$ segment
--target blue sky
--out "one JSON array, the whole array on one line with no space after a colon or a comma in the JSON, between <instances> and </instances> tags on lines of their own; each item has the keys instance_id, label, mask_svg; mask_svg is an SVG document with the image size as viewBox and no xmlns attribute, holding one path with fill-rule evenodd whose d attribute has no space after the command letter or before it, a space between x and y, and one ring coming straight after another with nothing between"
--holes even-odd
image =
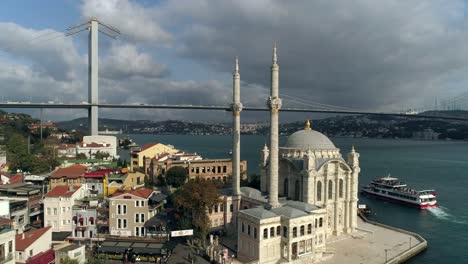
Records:
<instances>
[{"instance_id":1,"label":"blue sky","mask_svg":"<svg viewBox=\"0 0 468 264\"><path fill-rule=\"evenodd\" d=\"M448 1L426 0L404 1L389 0L317 1L298 0L294 1L264 0L214 1L204 0L182 1L92 0L70 1L8 1L0 1L0 81L2 85L2 99L17 100L80 102L86 99L87 83L87 44L85 31L69 38L60 34L69 26L84 21L92 16L121 30L122 34L116 41L100 35L100 101L111 103L155 103L228 104L231 94L233 59L238 54L241 63L242 99L245 105L263 106L268 92L272 41L278 41L280 66L280 89L287 107L321 107L325 104L359 110L396 111L433 105L435 98L442 101L465 92L468 55L467 44L466 1L458 0ZM218 119L224 115L186 111L135 111L131 116L153 119ZM68 119L84 115L71 111L49 112L50 119ZM120 116L121 111L101 111L101 116L111 117ZM246 120L263 119L257 115L246 115Z\"/></svg>"}]
</instances>

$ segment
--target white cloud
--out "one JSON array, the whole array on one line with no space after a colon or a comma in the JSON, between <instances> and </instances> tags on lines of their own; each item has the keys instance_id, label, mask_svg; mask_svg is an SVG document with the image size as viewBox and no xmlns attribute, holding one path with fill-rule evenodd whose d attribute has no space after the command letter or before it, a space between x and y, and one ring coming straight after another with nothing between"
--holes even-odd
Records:
<instances>
[{"instance_id":1,"label":"white cloud","mask_svg":"<svg viewBox=\"0 0 468 264\"><path fill-rule=\"evenodd\" d=\"M104 23L109 24L120 30L123 38L129 38L132 40L137 41L152 42L152 44L166 44L170 42L172 38L171 34L163 29L155 19L155 11L150 7L144 7L135 2L126 0L109 0L105 1L95 0L83 0L83 4L81 7L82 15L87 19L91 17L97 18Z\"/></svg>"}]
</instances>

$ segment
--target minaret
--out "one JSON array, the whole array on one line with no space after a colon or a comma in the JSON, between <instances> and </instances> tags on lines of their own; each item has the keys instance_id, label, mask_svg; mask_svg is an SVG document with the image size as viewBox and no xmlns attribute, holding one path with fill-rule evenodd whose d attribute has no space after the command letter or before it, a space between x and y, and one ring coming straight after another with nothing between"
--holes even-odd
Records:
<instances>
[{"instance_id":1,"label":"minaret","mask_svg":"<svg viewBox=\"0 0 468 264\"><path fill-rule=\"evenodd\" d=\"M279 171L278 162L278 150L279 148L278 143L279 139L278 126L278 113L282 103L279 97L279 66L277 62L276 42L273 48L273 54L271 70L271 94L269 98L267 103L270 110L271 121L270 140L270 147L269 182L269 204L273 207L279 207L280 205L278 199L278 175Z\"/></svg>"},{"instance_id":2,"label":"minaret","mask_svg":"<svg viewBox=\"0 0 468 264\"><path fill-rule=\"evenodd\" d=\"M360 171L359 159L360 155L355 150L354 146L353 144L351 151L348 155L347 164L351 167L352 171L348 175L347 180L350 182L347 186L347 196L346 198L348 206L345 206L346 210L345 215L348 219L348 226L345 225L348 229L345 231L352 232L357 228L357 213L358 191L358 179Z\"/></svg>"},{"instance_id":3,"label":"minaret","mask_svg":"<svg viewBox=\"0 0 468 264\"><path fill-rule=\"evenodd\" d=\"M240 79L238 59L236 55L235 63L235 67L233 77L233 102L231 106L233 117L233 128L232 133L233 139L233 143L232 150L233 148L232 157L232 187L234 196L240 196L240 113L242 110L242 105L240 101Z\"/></svg>"}]
</instances>

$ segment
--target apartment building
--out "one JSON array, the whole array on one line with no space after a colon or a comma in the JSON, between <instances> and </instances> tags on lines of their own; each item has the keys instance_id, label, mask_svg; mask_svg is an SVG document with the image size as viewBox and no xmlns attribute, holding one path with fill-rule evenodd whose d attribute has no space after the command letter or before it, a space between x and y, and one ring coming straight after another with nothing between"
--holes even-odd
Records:
<instances>
[{"instance_id":1,"label":"apartment building","mask_svg":"<svg viewBox=\"0 0 468 264\"><path fill-rule=\"evenodd\" d=\"M45 226L52 227L53 232L72 231L72 208L78 200L84 197L84 191L82 186L72 186L57 186L45 195L44 200L44 208L45 212L44 217Z\"/></svg>"},{"instance_id":2,"label":"apartment building","mask_svg":"<svg viewBox=\"0 0 468 264\"><path fill-rule=\"evenodd\" d=\"M164 153L175 153L180 152L172 146L159 143L151 143L145 145L138 149L131 152L130 155L130 169L132 172L138 169L139 168L143 167L143 162L145 157L149 157L152 158L158 155L160 155Z\"/></svg>"},{"instance_id":3,"label":"apartment building","mask_svg":"<svg viewBox=\"0 0 468 264\"><path fill-rule=\"evenodd\" d=\"M146 188L139 188L139 189L116 192L109 200L109 230L111 235L116 236L130 237L131 236L145 236L146 232L144 225L146 221L154 216L162 205L151 198L157 194L154 190Z\"/></svg>"}]
</instances>

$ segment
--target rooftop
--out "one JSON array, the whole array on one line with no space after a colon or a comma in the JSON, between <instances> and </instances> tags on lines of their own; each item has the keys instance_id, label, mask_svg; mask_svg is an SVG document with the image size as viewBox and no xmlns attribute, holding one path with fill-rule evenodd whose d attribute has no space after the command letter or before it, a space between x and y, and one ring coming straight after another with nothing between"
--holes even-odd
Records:
<instances>
[{"instance_id":1,"label":"rooftop","mask_svg":"<svg viewBox=\"0 0 468 264\"><path fill-rule=\"evenodd\" d=\"M66 252L74 250L79 248L84 247L84 245L80 245L82 246L75 244L73 244L59 249L56 251L62 251Z\"/></svg>"},{"instance_id":2,"label":"rooftop","mask_svg":"<svg viewBox=\"0 0 468 264\"><path fill-rule=\"evenodd\" d=\"M143 198L148 198L153 194L154 190L147 188L139 188L134 190L118 191L113 194L112 198L125 194L129 194L137 196Z\"/></svg>"},{"instance_id":3,"label":"rooftop","mask_svg":"<svg viewBox=\"0 0 468 264\"><path fill-rule=\"evenodd\" d=\"M17 184L1 185L0 186L0 195L6 195L11 194L24 196L41 193L42 189L42 186L39 186L26 183L15 183Z\"/></svg>"},{"instance_id":4,"label":"rooftop","mask_svg":"<svg viewBox=\"0 0 468 264\"><path fill-rule=\"evenodd\" d=\"M48 197L52 198L53 197L71 197L75 192L79 190L79 187L69 186L56 186L55 188L48 192L45 196L46 198Z\"/></svg>"},{"instance_id":5,"label":"rooftop","mask_svg":"<svg viewBox=\"0 0 468 264\"><path fill-rule=\"evenodd\" d=\"M43 228L29 231L22 234L17 234L16 237L15 242L15 246L17 251L23 251L25 250L32 244L37 240L43 236L51 227L45 227Z\"/></svg>"},{"instance_id":6,"label":"rooftop","mask_svg":"<svg viewBox=\"0 0 468 264\"><path fill-rule=\"evenodd\" d=\"M242 210L241 212L243 213L259 219L266 219L271 218L279 216L277 215L271 211L266 209L262 207L255 207L257 208L253 208Z\"/></svg>"},{"instance_id":7,"label":"rooftop","mask_svg":"<svg viewBox=\"0 0 468 264\"><path fill-rule=\"evenodd\" d=\"M60 178L64 177L71 178L77 178L81 176L87 171L87 167L82 165L71 165L71 166L63 168L59 168L56 170L51 174L51 178Z\"/></svg>"}]
</instances>

